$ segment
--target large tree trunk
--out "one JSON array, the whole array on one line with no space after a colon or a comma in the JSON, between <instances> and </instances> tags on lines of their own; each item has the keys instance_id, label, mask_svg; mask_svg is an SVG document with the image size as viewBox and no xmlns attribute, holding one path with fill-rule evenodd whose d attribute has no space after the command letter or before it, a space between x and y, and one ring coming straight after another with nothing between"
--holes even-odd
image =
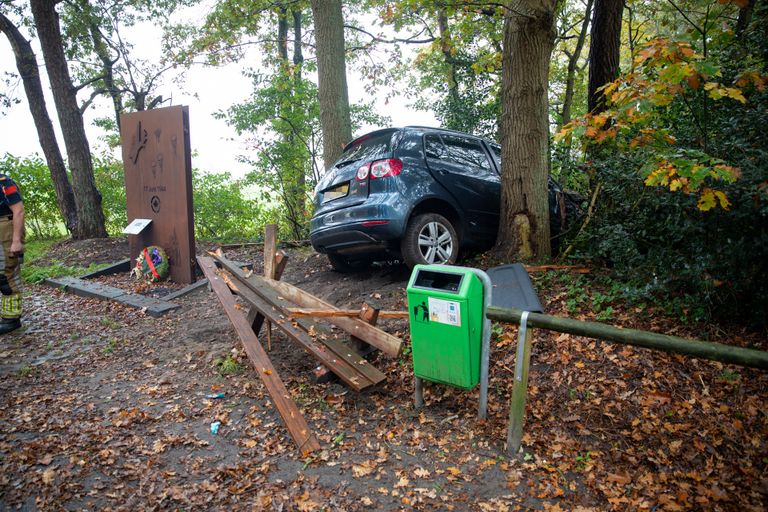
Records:
<instances>
[{"instance_id":1,"label":"large tree trunk","mask_svg":"<svg viewBox=\"0 0 768 512\"><path fill-rule=\"evenodd\" d=\"M307 197L306 190L306 175L303 167L297 174L296 178L295 189L293 193L296 212L298 213L296 220L292 229L294 237L299 240L302 236L302 232L306 225L307 211L306 201ZM304 57L302 51L302 12L297 9L292 10L293 24L293 48L294 82L298 88L302 81L302 77L301 72L303 67ZM293 108L303 108L303 105L294 105Z\"/></svg>"},{"instance_id":2,"label":"large tree trunk","mask_svg":"<svg viewBox=\"0 0 768 512\"><path fill-rule=\"evenodd\" d=\"M95 185L91 155L82 116L77 104L76 90L71 81L61 38L59 23L54 0L30 0L31 7L48 74L68 157L69 165L73 178L73 187L78 218L78 224L72 234L77 239L107 237L101 204L101 196Z\"/></svg>"},{"instance_id":3,"label":"large tree trunk","mask_svg":"<svg viewBox=\"0 0 768 512\"><path fill-rule=\"evenodd\" d=\"M623 0L595 0L594 11L591 33L589 60L588 106L589 112L599 112L605 109L602 92L597 89L617 78L619 71L621 26L622 28Z\"/></svg>"},{"instance_id":4,"label":"large tree trunk","mask_svg":"<svg viewBox=\"0 0 768 512\"><path fill-rule=\"evenodd\" d=\"M288 59L288 32L287 7L280 7L278 14L278 56L284 64Z\"/></svg>"},{"instance_id":5,"label":"large tree trunk","mask_svg":"<svg viewBox=\"0 0 768 512\"><path fill-rule=\"evenodd\" d=\"M501 130L502 152L502 194L500 222L496 251L506 259L515 261L545 258L550 255L550 242L547 185L549 172L548 89L548 70L555 37L554 11L556 0L517 0L509 3L505 13L502 71L502 111Z\"/></svg>"},{"instance_id":6,"label":"large tree trunk","mask_svg":"<svg viewBox=\"0 0 768 512\"><path fill-rule=\"evenodd\" d=\"M9 19L0 12L0 29L8 38L15 56L17 68L21 77L32 117L38 134L38 138L45 157L54 186L57 198L57 202L66 227L69 232L73 233L77 226L77 214L73 192L67 175L66 168L56 138L52 122L47 112L44 94L40 78L36 57L29 43Z\"/></svg>"},{"instance_id":7,"label":"large tree trunk","mask_svg":"<svg viewBox=\"0 0 768 512\"><path fill-rule=\"evenodd\" d=\"M344 32L341 0L311 0L311 4L314 20L318 76L318 90L321 126L323 135L323 159L326 168L332 165L341 155L344 145L352 139L348 93L345 64Z\"/></svg>"}]
</instances>

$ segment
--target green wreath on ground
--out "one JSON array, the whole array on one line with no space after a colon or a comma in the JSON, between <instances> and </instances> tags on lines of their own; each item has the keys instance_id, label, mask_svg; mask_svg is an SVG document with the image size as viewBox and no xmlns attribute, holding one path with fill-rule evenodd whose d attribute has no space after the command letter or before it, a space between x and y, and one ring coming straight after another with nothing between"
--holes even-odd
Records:
<instances>
[{"instance_id":1,"label":"green wreath on ground","mask_svg":"<svg viewBox=\"0 0 768 512\"><path fill-rule=\"evenodd\" d=\"M146 277L151 282L156 282L161 281L167 278L169 274L169 261L166 252L161 248L157 246L148 246L143 249L136 260L136 265L132 271L136 278Z\"/></svg>"}]
</instances>

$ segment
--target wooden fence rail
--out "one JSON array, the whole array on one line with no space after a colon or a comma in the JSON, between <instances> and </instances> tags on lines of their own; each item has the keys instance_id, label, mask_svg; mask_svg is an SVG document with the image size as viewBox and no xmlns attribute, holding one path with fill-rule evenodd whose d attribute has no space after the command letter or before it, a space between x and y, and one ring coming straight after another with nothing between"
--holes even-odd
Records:
<instances>
[{"instance_id":1,"label":"wooden fence rail","mask_svg":"<svg viewBox=\"0 0 768 512\"><path fill-rule=\"evenodd\" d=\"M633 329L623 329L604 324L557 317L535 313L528 313L528 326L624 344L638 346L733 364L760 369L768 369L768 352L753 349L731 346L718 343L688 339ZM519 324L523 311L518 309L489 306L486 313L491 320Z\"/></svg>"},{"instance_id":2,"label":"wooden fence rail","mask_svg":"<svg viewBox=\"0 0 768 512\"><path fill-rule=\"evenodd\" d=\"M491 320L516 324L520 325L515 375L510 403L509 425L507 435L507 449L510 454L516 454L521 446L522 430L524 420L531 338L531 328L539 328L593 338L597 340L637 346L764 370L768 369L768 352L710 342L699 341L632 329L623 329L601 323L582 321L523 311L518 309L489 306L486 310L486 316Z\"/></svg>"}]
</instances>

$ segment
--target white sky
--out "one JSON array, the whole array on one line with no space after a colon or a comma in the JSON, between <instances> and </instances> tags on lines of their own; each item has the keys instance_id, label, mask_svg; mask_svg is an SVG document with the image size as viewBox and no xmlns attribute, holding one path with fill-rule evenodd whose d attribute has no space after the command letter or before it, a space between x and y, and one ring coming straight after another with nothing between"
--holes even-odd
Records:
<instances>
[{"instance_id":1,"label":"white sky","mask_svg":"<svg viewBox=\"0 0 768 512\"><path fill-rule=\"evenodd\" d=\"M239 177L250 169L237 162L237 156L248 153L244 141L225 121L214 119L213 114L249 97L252 91L251 80L241 75L246 68L257 62L257 58L250 58L247 65L232 64L222 68L194 68L188 72L182 89L174 84L169 73L156 92L166 98L172 98L172 102L162 106L185 105L189 107L193 167L206 171L229 171ZM23 101L4 114L0 113L0 156L9 153L17 157L27 157L36 153L42 157L42 152L24 93L23 85L19 82L14 96ZM416 125L438 126L438 122L432 114L407 108L402 99L395 99L385 105L383 99L387 91L382 91L375 105L379 113L391 117L393 126ZM137 55L157 63L161 55L157 30L144 26L126 35L137 47ZM89 109L86 113L85 120L91 151L97 155L106 151L106 145L98 139L105 133L91 123L95 117L113 116L110 104L102 100L97 110ZM32 41L41 71L41 79L46 93L47 109L56 129L61 150L66 159L64 144L60 133L42 56L36 41ZM363 81L348 64L347 70L350 102L368 101L370 97L362 88ZM16 72L14 56L6 38L0 36L0 76L6 72ZM379 127L364 127L361 133ZM118 151L114 156L121 158Z\"/></svg>"}]
</instances>

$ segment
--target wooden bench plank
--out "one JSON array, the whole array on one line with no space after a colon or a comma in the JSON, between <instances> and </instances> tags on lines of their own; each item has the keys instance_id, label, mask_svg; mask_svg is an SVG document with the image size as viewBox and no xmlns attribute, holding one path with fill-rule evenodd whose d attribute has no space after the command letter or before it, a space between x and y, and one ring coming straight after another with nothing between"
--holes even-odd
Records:
<instances>
[{"instance_id":1,"label":"wooden bench plank","mask_svg":"<svg viewBox=\"0 0 768 512\"><path fill-rule=\"evenodd\" d=\"M240 297L254 307L261 311L265 318L278 328L299 345L320 363L326 366L351 388L356 391L362 391L378 383L371 380L364 374L365 366L374 368L362 358L357 359L364 362L359 367L334 353L325 343L315 339L306 332L297 326L288 318L283 316L282 312L250 290L246 289L241 291Z\"/></svg>"},{"instance_id":2,"label":"wooden bench plank","mask_svg":"<svg viewBox=\"0 0 768 512\"><path fill-rule=\"evenodd\" d=\"M326 320L352 335L361 339L380 350L385 354L391 357L398 357L402 343L401 339L371 325L359 318L352 318L340 316L329 316ZM304 308L314 308L330 310L337 309L333 306L293 285L283 282L273 280L263 279L267 284L278 291L280 295Z\"/></svg>"},{"instance_id":3,"label":"wooden bench plank","mask_svg":"<svg viewBox=\"0 0 768 512\"><path fill-rule=\"evenodd\" d=\"M256 372L262 380L290 434L303 457L321 448L317 439L310 430L305 419L291 397L289 392L280 378L244 315L235 308L235 299L226 284L216 273L215 265L212 259L207 257L198 257L198 262L236 331L247 354Z\"/></svg>"},{"instance_id":4,"label":"wooden bench plank","mask_svg":"<svg viewBox=\"0 0 768 512\"><path fill-rule=\"evenodd\" d=\"M288 308L287 311L291 317L297 318L304 317L323 318L332 317L346 317L357 318L361 316L361 309L338 309L298 308ZM378 319L408 318L409 314L408 311L386 310L380 310L378 315Z\"/></svg>"}]
</instances>

